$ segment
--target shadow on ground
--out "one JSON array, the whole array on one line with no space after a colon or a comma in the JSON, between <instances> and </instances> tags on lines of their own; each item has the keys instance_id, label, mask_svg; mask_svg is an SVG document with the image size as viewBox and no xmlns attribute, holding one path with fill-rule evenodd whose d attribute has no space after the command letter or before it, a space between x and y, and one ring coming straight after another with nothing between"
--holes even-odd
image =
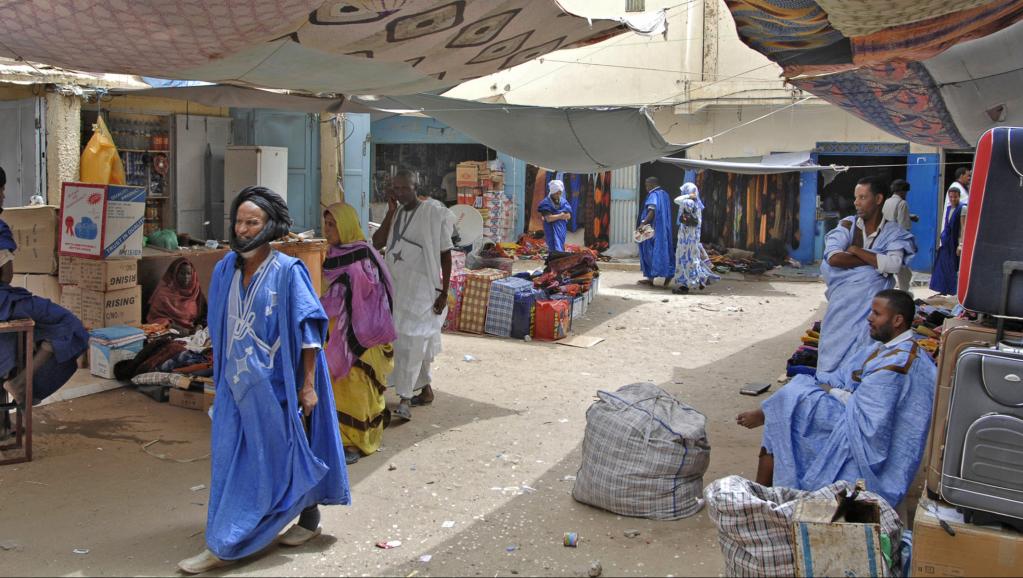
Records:
<instances>
[{"instance_id":1,"label":"shadow on ground","mask_svg":"<svg viewBox=\"0 0 1023 578\"><path fill-rule=\"evenodd\" d=\"M524 493L461 530L438 547L422 552L401 552L404 558L414 557L412 561L386 567L379 574L399 576L492 575L586 575L592 561L601 561L605 575L704 575L717 572L718 566L696 560L715 560L720 554L714 525L704 511L685 520L667 521L627 518L575 502L571 497L573 481L565 479L576 474L581 458L581 444L531 484L537 491ZM767 395L754 398L741 396L737 391L746 381L774 382L782 362L798 342L803 329L799 326L783 335L757 343L725 359L693 369L675 368L672 381L659 386L694 407L721 407L720 412L707 414L712 456L705 483L733 473L751 478L755 471L760 432L745 430L734 423L735 414L758 405ZM581 540L577 548L567 548L562 544L565 532L578 532ZM627 538L624 530L639 530L639 537ZM429 562L413 561L421 554L432 556ZM608 384L611 391L627 384Z\"/></svg>"}]
</instances>

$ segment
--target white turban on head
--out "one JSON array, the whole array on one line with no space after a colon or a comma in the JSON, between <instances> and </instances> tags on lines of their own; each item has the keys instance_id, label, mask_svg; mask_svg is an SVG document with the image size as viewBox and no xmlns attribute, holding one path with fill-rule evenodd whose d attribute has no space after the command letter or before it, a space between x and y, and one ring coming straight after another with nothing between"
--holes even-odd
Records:
<instances>
[{"instance_id":1,"label":"white turban on head","mask_svg":"<svg viewBox=\"0 0 1023 578\"><path fill-rule=\"evenodd\" d=\"M557 192L564 193L565 189L563 182L560 180L553 180L548 183L548 195L552 195Z\"/></svg>"}]
</instances>

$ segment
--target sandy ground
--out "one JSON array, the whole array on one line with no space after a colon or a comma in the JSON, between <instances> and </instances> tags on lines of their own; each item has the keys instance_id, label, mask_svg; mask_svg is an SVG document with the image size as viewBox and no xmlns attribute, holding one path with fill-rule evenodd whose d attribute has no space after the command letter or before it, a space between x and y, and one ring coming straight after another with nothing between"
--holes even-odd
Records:
<instances>
[{"instance_id":1,"label":"sandy ground","mask_svg":"<svg viewBox=\"0 0 1023 578\"><path fill-rule=\"evenodd\" d=\"M600 294L585 319L576 322L576 332L607 339L591 349L462 335L445 336L445 352L435 367L436 403L414 412L414 421L387 430L382 451L350 468L354 506L324 509L324 535L297 550L273 548L222 575L585 575L591 561L600 561L605 575L715 575L724 570L715 530L705 511L683 521L665 522L625 518L573 502L569 480L579 466L586 411L598 389L613 389L639 381L651 381L707 414L712 456L705 483L732 473L753 477L760 435L735 426L734 416L762 401L737 394L746 382L775 382L805 327L819 316L824 290L822 283L725 281L699 294L680 296L635 285L638 273L605 271ZM158 404L132 390L122 389L43 407L37 413L36 461L0 469L0 573L7 575L165 575L175 573L176 562L203 549L209 460L182 463L160 460L142 451L141 445L160 438L151 451L182 459L204 456L208 450L209 421L204 413ZM561 536L570 530L582 536L579 548L564 548ZM400 539L401 548L377 550L375 542ZM638 538L625 538L625 529L640 530Z\"/></svg>"}]
</instances>

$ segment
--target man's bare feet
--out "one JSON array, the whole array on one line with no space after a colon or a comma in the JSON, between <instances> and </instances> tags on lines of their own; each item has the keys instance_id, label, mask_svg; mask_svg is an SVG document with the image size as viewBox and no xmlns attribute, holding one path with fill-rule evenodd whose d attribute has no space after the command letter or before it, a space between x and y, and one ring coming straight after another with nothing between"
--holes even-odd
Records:
<instances>
[{"instance_id":1,"label":"man's bare feet","mask_svg":"<svg viewBox=\"0 0 1023 578\"><path fill-rule=\"evenodd\" d=\"M639 280L637 283L640 285L648 286L652 286L653 284L653 280L651 279L644 279L646 278Z\"/></svg>"},{"instance_id":2,"label":"man's bare feet","mask_svg":"<svg viewBox=\"0 0 1023 578\"><path fill-rule=\"evenodd\" d=\"M664 280L663 286L665 287L669 287L672 281L672 278L670 277L666 277Z\"/></svg>"},{"instance_id":3,"label":"man's bare feet","mask_svg":"<svg viewBox=\"0 0 1023 578\"><path fill-rule=\"evenodd\" d=\"M11 396L18 405L22 405L25 391L24 388L24 384L19 385L15 380L5 381L3 385L4 390Z\"/></svg>"},{"instance_id":4,"label":"man's bare feet","mask_svg":"<svg viewBox=\"0 0 1023 578\"><path fill-rule=\"evenodd\" d=\"M738 425L751 429L763 426L765 421L765 417L763 412L761 409L757 409L746 412L740 414L735 418Z\"/></svg>"}]
</instances>

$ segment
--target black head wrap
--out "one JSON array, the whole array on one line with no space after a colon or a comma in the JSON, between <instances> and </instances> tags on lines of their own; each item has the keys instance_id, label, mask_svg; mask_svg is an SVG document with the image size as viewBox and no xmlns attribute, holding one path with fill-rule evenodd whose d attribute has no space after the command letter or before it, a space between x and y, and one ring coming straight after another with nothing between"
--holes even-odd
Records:
<instances>
[{"instance_id":1,"label":"black head wrap","mask_svg":"<svg viewBox=\"0 0 1023 578\"><path fill-rule=\"evenodd\" d=\"M286 202L277 194L268 188L259 186L252 186L244 189L236 196L231 206L231 219L230 242L231 248L239 254L250 252L272 241L282 238L289 233L292 222ZM267 223L261 232L253 239L243 244L237 237L235 231L238 209L243 202L252 202L267 214Z\"/></svg>"}]
</instances>

